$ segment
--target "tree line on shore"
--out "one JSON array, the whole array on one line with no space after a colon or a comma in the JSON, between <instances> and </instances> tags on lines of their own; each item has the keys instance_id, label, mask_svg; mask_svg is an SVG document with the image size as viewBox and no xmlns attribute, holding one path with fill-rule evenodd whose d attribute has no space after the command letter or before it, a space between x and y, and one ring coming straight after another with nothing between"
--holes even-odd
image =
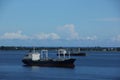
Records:
<instances>
[{"instance_id":1,"label":"tree line on shore","mask_svg":"<svg viewBox=\"0 0 120 80\"><path fill-rule=\"evenodd\" d=\"M51 50L57 50L63 48L61 49L72 50L70 51L74 50L87 51L120 51L120 47L34 47L36 50L40 50L44 49ZM28 47L18 46L0 46L0 50L33 50L33 47Z\"/></svg>"}]
</instances>

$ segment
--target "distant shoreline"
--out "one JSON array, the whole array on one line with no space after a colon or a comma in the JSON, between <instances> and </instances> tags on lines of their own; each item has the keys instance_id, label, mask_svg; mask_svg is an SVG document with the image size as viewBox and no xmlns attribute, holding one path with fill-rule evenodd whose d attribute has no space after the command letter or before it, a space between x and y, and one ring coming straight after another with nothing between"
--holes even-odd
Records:
<instances>
[{"instance_id":1,"label":"distant shoreline","mask_svg":"<svg viewBox=\"0 0 120 80\"><path fill-rule=\"evenodd\" d=\"M57 50L63 48L61 49L65 49L71 51L120 51L120 47L35 47L36 50L40 50L44 49L51 50ZM25 47L21 46L23 47L19 46L0 46L0 50L31 50L34 48L32 47Z\"/></svg>"}]
</instances>

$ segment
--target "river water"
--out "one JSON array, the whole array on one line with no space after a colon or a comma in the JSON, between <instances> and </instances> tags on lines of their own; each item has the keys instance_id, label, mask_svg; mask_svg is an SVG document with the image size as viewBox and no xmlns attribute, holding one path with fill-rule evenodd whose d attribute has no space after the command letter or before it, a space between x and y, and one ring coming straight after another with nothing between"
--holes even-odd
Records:
<instances>
[{"instance_id":1,"label":"river water","mask_svg":"<svg viewBox=\"0 0 120 80\"><path fill-rule=\"evenodd\" d=\"M75 64L75 68L67 68L49 67L29 67L23 66L23 63L21 61L24 56L28 51L19 51L21 50L15 51L2 51L1 49L0 54L0 80L120 80L120 52L86 52L87 54L87 56L77 56L73 58L76 58ZM49 52L49 55L55 55L57 57L55 53Z\"/></svg>"}]
</instances>

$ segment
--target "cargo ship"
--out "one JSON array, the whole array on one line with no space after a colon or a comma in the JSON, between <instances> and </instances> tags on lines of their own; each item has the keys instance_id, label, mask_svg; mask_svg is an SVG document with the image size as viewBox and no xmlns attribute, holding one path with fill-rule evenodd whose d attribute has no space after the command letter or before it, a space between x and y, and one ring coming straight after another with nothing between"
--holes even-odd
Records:
<instances>
[{"instance_id":1,"label":"cargo ship","mask_svg":"<svg viewBox=\"0 0 120 80\"><path fill-rule=\"evenodd\" d=\"M74 58L70 58L70 56L68 57L65 56L66 52L64 49L60 49L59 51L58 49L58 58L52 59L48 57L48 50L41 50L41 52L40 53L35 51L35 50L27 54L22 60L23 63L28 66L39 66L54 67L63 67L74 68L75 67L74 63L76 59ZM61 54L65 55L63 56L59 55Z\"/></svg>"}]
</instances>

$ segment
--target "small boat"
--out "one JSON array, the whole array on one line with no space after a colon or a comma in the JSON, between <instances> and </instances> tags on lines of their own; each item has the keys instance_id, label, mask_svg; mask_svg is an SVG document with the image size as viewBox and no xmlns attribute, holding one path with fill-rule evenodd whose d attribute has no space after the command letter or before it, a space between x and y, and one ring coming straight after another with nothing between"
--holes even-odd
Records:
<instances>
[{"instance_id":1,"label":"small boat","mask_svg":"<svg viewBox=\"0 0 120 80\"><path fill-rule=\"evenodd\" d=\"M59 50L58 51L58 58L52 59L48 57L48 50L41 50L41 53L35 51L35 50L32 52L31 52L25 56L22 60L23 63L28 66L39 66L54 67L65 67L74 68L74 63L76 59L72 58L70 58L70 56L67 58L65 57L66 51L62 49L61 49ZM60 54L63 54L65 56L60 56Z\"/></svg>"},{"instance_id":2,"label":"small boat","mask_svg":"<svg viewBox=\"0 0 120 80\"><path fill-rule=\"evenodd\" d=\"M82 52L80 52L80 48L78 51L67 51L65 55L66 56L86 56L86 53ZM60 56L63 56L63 54L60 54ZM58 57L58 54L57 55Z\"/></svg>"}]
</instances>

